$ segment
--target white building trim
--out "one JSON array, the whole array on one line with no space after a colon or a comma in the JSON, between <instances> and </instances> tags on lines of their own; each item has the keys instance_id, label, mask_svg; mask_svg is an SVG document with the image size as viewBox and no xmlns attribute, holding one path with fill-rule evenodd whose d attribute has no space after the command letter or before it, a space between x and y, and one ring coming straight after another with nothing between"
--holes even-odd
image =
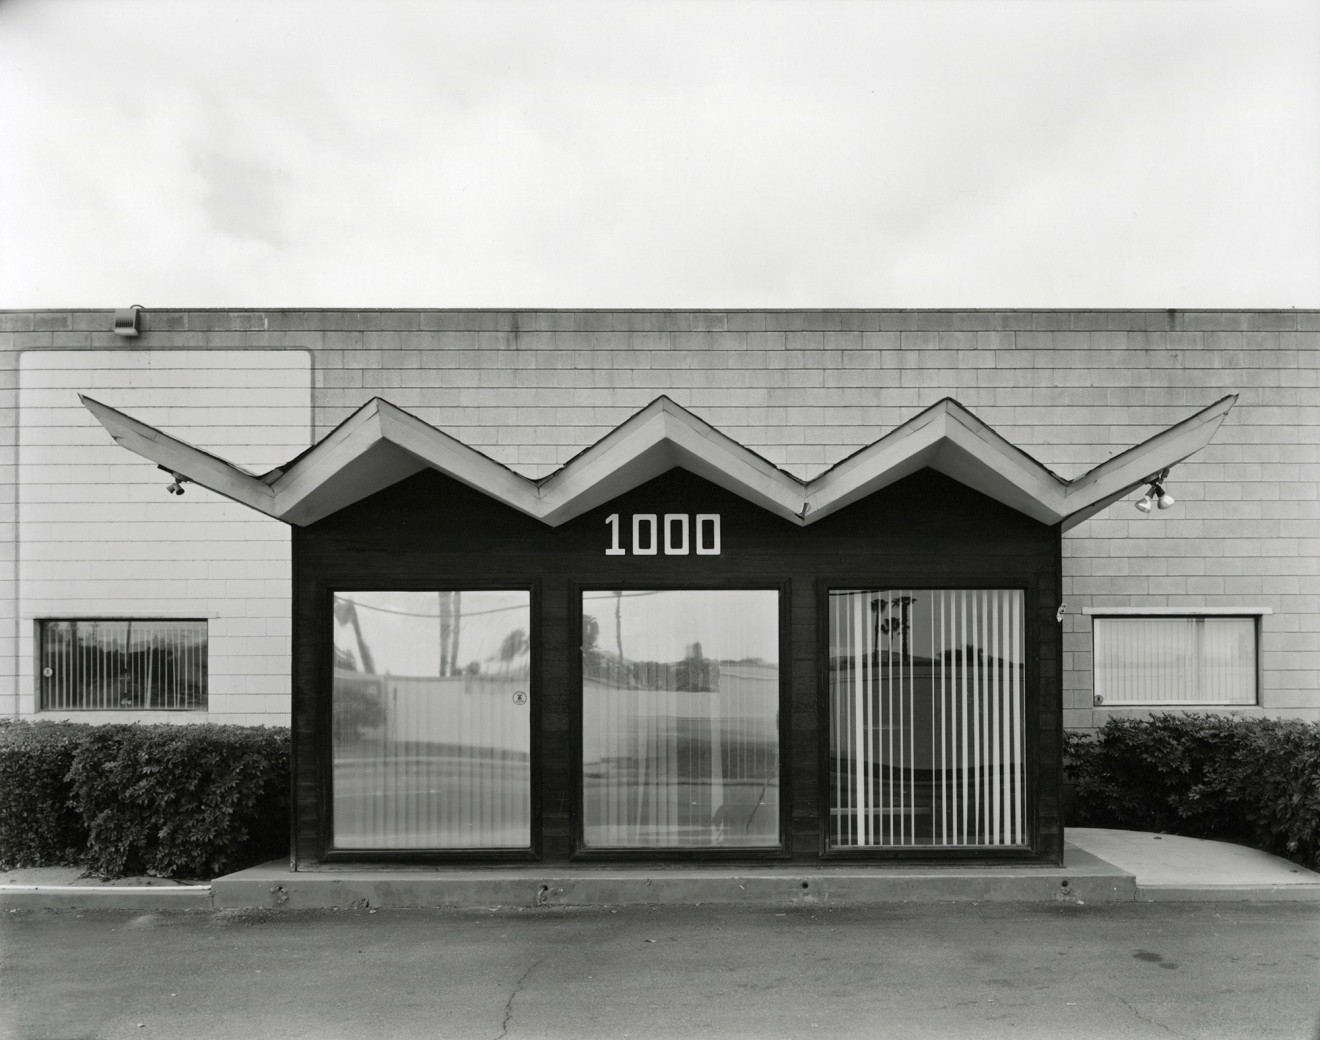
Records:
<instances>
[{"instance_id":1,"label":"white building trim","mask_svg":"<svg viewBox=\"0 0 1320 1040\"><path fill-rule=\"evenodd\" d=\"M1273 608L1264 606L1195 606L1191 607L1086 607L1080 612L1085 615L1127 617L1162 616L1188 617L1199 616L1261 616L1274 614Z\"/></svg>"},{"instance_id":2,"label":"white building trim","mask_svg":"<svg viewBox=\"0 0 1320 1040\"><path fill-rule=\"evenodd\" d=\"M1207 445L1238 397L1231 394L1069 482L992 430L952 398L945 398L811 481L802 482L662 395L542 481L526 478L380 397L366 403L317 444L286 464L260 477L81 394L79 398L118 443L175 474L296 527L310 524L426 468L435 469L551 526L557 526L679 465L794 523L805 526L923 468L930 467L1040 522L1071 528Z\"/></svg>"}]
</instances>

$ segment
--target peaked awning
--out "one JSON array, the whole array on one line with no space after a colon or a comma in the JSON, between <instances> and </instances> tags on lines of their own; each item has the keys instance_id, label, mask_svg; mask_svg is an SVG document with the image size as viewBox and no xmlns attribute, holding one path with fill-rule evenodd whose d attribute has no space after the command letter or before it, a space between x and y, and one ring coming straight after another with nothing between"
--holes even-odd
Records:
<instances>
[{"instance_id":1,"label":"peaked awning","mask_svg":"<svg viewBox=\"0 0 1320 1040\"><path fill-rule=\"evenodd\" d=\"M807 483L796 478L662 395L545 479L529 479L381 398L371 399L315 445L282 466L259 476L90 398L79 398L118 443L176 475L294 526L306 526L422 470L435 469L551 526L558 526L678 465L798 525L808 525L923 468L933 469L1043 523L1073 527L1206 446L1238 397L1230 395L1072 480L1066 480L999 435L951 397L942 400Z\"/></svg>"}]
</instances>

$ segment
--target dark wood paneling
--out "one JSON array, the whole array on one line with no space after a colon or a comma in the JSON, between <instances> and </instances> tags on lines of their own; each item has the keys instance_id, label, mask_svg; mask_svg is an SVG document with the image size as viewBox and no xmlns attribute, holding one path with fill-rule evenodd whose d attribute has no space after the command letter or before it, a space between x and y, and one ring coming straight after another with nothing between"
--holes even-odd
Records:
<instances>
[{"instance_id":1,"label":"dark wood paneling","mask_svg":"<svg viewBox=\"0 0 1320 1040\"><path fill-rule=\"evenodd\" d=\"M323 761L328 721L329 591L338 588L537 586L535 667L539 676L534 797L539 808L540 852L547 861L569 857L575 825L578 621L575 596L579 586L784 586L787 644L783 649L788 695L782 798L787 810L787 854L797 861L815 861L821 852L821 800L820 603L822 586L1021 587L1027 593L1028 641L1029 790L1034 805L1033 856L1060 862L1061 640L1054 614L1060 600L1060 534L933 471L923 471L803 529L683 470L674 470L559 528L549 528L437 472L421 473L294 534L295 739L297 743L296 836L299 861L314 864L324 849L319 807L329 792ZM634 513L720 513L723 551L719 556L605 556L610 541L604 518L617 511L623 519Z\"/></svg>"}]
</instances>

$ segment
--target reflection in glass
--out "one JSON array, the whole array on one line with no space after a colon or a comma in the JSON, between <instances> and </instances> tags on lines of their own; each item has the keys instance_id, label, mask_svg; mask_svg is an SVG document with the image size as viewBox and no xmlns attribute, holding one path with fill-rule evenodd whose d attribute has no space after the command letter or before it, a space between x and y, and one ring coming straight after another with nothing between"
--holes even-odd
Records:
<instances>
[{"instance_id":1,"label":"reflection in glass","mask_svg":"<svg viewBox=\"0 0 1320 1040\"><path fill-rule=\"evenodd\" d=\"M589 847L773 847L779 843L779 604L775 590L586 591L583 596L583 808L585 841Z\"/></svg>"},{"instance_id":2,"label":"reflection in glass","mask_svg":"<svg viewBox=\"0 0 1320 1040\"><path fill-rule=\"evenodd\" d=\"M422 849L527 848L530 844L529 754L530 750L530 594L525 591L448 591L342 592L334 596L333 766L334 848Z\"/></svg>"},{"instance_id":3,"label":"reflection in glass","mask_svg":"<svg viewBox=\"0 0 1320 1040\"><path fill-rule=\"evenodd\" d=\"M865 590L832 590L829 595L829 666L831 785L831 844L836 847L1024 845L1026 841L1023 712L1025 682L1023 594L1020 590Z\"/></svg>"}]
</instances>

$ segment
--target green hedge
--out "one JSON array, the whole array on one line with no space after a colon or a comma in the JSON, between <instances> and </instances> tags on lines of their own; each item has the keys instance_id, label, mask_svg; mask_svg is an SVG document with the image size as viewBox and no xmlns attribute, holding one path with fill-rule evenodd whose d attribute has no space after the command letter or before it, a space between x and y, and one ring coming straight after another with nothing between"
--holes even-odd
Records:
<instances>
[{"instance_id":1,"label":"green hedge","mask_svg":"<svg viewBox=\"0 0 1320 1040\"><path fill-rule=\"evenodd\" d=\"M1093 737L1070 734L1066 736L1066 771L1073 790L1069 823L1166 832L1249 843L1311 867L1320 866L1320 723L1225 715L1164 713L1141 719L1110 718Z\"/></svg>"},{"instance_id":2,"label":"green hedge","mask_svg":"<svg viewBox=\"0 0 1320 1040\"><path fill-rule=\"evenodd\" d=\"M76 862L86 853L87 831L80 814L69 804L69 786L66 778L87 727L64 723L20 723L0 719L0 869Z\"/></svg>"},{"instance_id":3,"label":"green hedge","mask_svg":"<svg viewBox=\"0 0 1320 1040\"><path fill-rule=\"evenodd\" d=\"M289 824L289 735L287 729L197 724L179 725L18 723L0 726L0 868L75 863L104 876L143 874L165 877L211 877L277 856L287 851Z\"/></svg>"}]
</instances>

